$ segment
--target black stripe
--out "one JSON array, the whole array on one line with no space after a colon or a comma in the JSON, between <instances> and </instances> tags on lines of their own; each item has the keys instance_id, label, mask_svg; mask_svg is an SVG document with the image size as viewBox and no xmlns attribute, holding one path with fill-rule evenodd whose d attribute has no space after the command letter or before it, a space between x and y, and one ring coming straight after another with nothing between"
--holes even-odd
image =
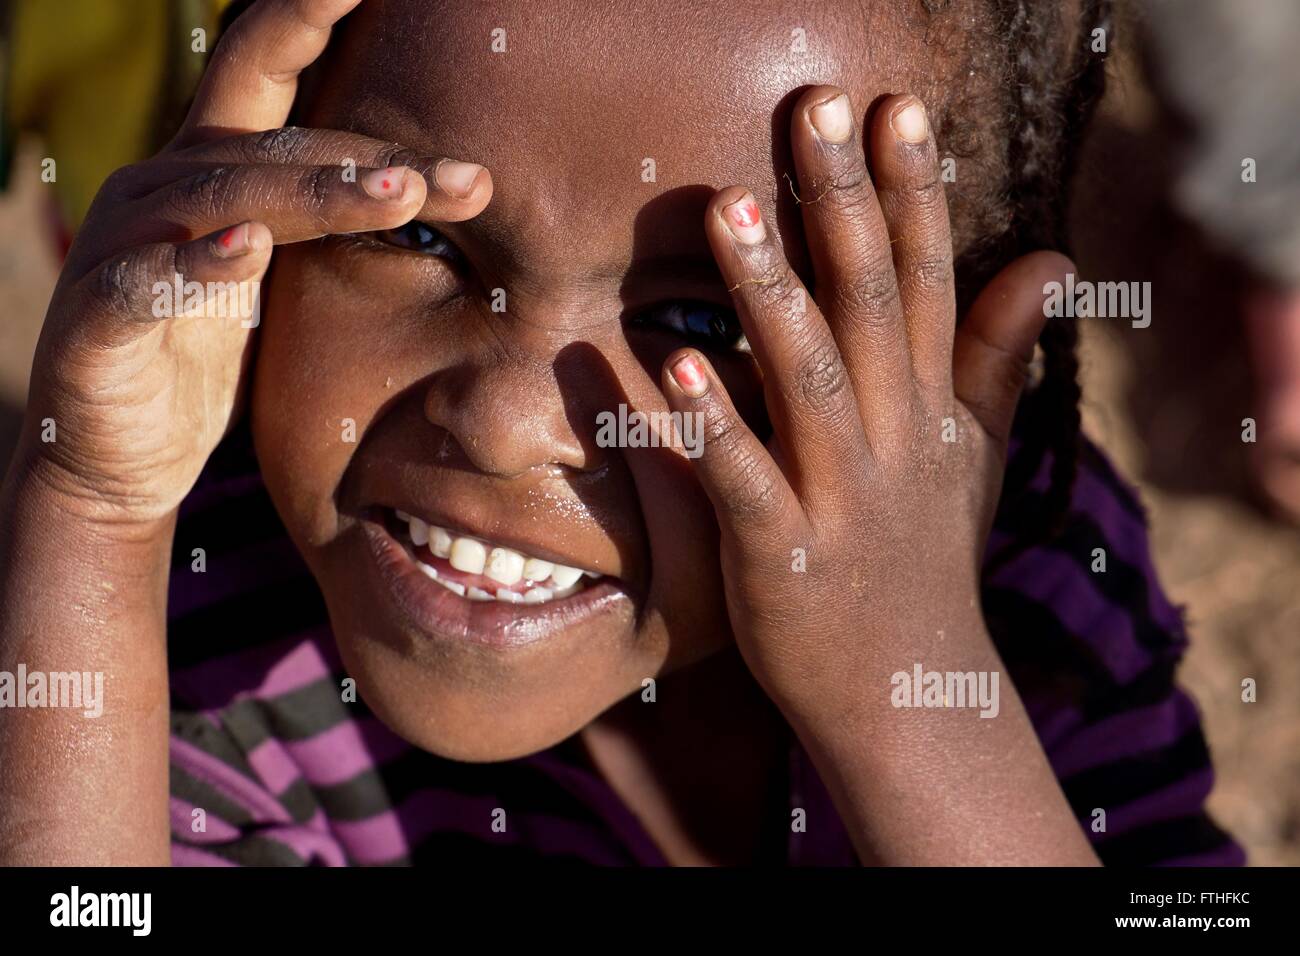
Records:
<instances>
[{"instance_id":1,"label":"black stripe","mask_svg":"<svg viewBox=\"0 0 1300 956\"><path fill-rule=\"evenodd\" d=\"M201 750L252 781L261 783L246 758L246 751L224 730L202 716L185 710L173 700L170 721L170 729L173 736Z\"/></svg>"},{"instance_id":2,"label":"black stripe","mask_svg":"<svg viewBox=\"0 0 1300 956\"><path fill-rule=\"evenodd\" d=\"M1143 570L1116 557L1111 543L1099 525L1089 516L1076 513L1057 539L1045 546L1043 550L1066 555L1084 573L1090 576L1097 589L1109 602L1127 615L1133 624L1134 635L1143 646L1151 650L1164 649L1178 644L1181 635L1171 631L1154 618L1151 608L1150 581ZM1106 553L1106 572L1092 572L1092 550L1101 547Z\"/></svg>"},{"instance_id":3,"label":"black stripe","mask_svg":"<svg viewBox=\"0 0 1300 956\"><path fill-rule=\"evenodd\" d=\"M1099 841L1094 844L1094 849L1104 864L1110 866L1152 866L1185 857L1223 849L1232 843L1232 839L1204 814L1161 822Z\"/></svg>"},{"instance_id":4,"label":"black stripe","mask_svg":"<svg viewBox=\"0 0 1300 956\"><path fill-rule=\"evenodd\" d=\"M266 866L273 867L301 867L307 865L307 861L285 844L273 838L260 837L253 831L234 842L217 844L194 844L195 848L246 867Z\"/></svg>"},{"instance_id":5,"label":"black stripe","mask_svg":"<svg viewBox=\"0 0 1300 956\"><path fill-rule=\"evenodd\" d=\"M1096 807L1111 811L1178 782L1210 766L1209 754L1200 727L1194 725L1172 744L1121 759L1074 774L1061 780L1062 787L1077 817L1087 820Z\"/></svg>"},{"instance_id":6,"label":"black stripe","mask_svg":"<svg viewBox=\"0 0 1300 956\"><path fill-rule=\"evenodd\" d=\"M459 831L443 831L432 834L413 850L410 860L414 866L446 867L467 866L588 866L599 865L596 861L576 850L571 853L546 852L526 845L485 840ZM636 860L627 854L626 865L634 865ZM621 846L614 848L623 853Z\"/></svg>"},{"instance_id":7,"label":"black stripe","mask_svg":"<svg viewBox=\"0 0 1300 956\"><path fill-rule=\"evenodd\" d=\"M360 774L339 784L315 789L317 797L330 819L359 820L399 807L419 792L434 788L450 791L469 799L479 799L510 812L512 808L576 822L603 824L588 807L539 769L523 760L484 764L463 763L440 758L412 746L408 751L380 767ZM485 834L490 828L490 820L486 814L483 823Z\"/></svg>"},{"instance_id":8,"label":"black stripe","mask_svg":"<svg viewBox=\"0 0 1300 956\"><path fill-rule=\"evenodd\" d=\"M235 553L252 546L279 539L288 540L286 531L268 495L262 490L241 495L225 497L179 521L174 538L171 565L174 572L189 569L193 560L192 551L195 547L204 549L206 561L210 564L224 555Z\"/></svg>"},{"instance_id":9,"label":"black stripe","mask_svg":"<svg viewBox=\"0 0 1300 956\"><path fill-rule=\"evenodd\" d=\"M172 763L169 772L169 793L203 810L208 817L215 817L237 828L243 829L254 823L254 818L247 808L227 797L219 790L193 776L183 768Z\"/></svg>"},{"instance_id":10,"label":"black stripe","mask_svg":"<svg viewBox=\"0 0 1300 956\"><path fill-rule=\"evenodd\" d=\"M168 627L169 669L176 670L190 668L220 657L259 646L328 623L328 618L319 588L312 576L306 574L231 596L172 619Z\"/></svg>"},{"instance_id":11,"label":"black stripe","mask_svg":"<svg viewBox=\"0 0 1300 956\"><path fill-rule=\"evenodd\" d=\"M989 630L1016 686L1029 695L1049 688L1053 697L1080 707L1087 725L1166 700L1174 690L1174 675L1178 661L1175 654L1167 653L1127 684L1120 684L1091 645L1068 630L1050 607L1007 588L985 588L981 597Z\"/></svg>"},{"instance_id":12,"label":"black stripe","mask_svg":"<svg viewBox=\"0 0 1300 956\"><path fill-rule=\"evenodd\" d=\"M276 799L287 809L295 823L305 824L313 818L320 807L315 795L306 779L301 776L294 781L280 794L276 795Z\"/></svg>"},{"instance_id":13,"label":"black stripe","mask_svg":"<svg viewBox=\"0 0 1300 956\"><path fill-rule=\"evenodd\" d=\"M246 750L251 751L270 737L285 742L306 740L347 721L370 716L370 711L359 699L355 704L342 701L341 677L329 676L284 694L262 699L241 699L222 712L222 719Z\"/></svg>"}]
</instances>

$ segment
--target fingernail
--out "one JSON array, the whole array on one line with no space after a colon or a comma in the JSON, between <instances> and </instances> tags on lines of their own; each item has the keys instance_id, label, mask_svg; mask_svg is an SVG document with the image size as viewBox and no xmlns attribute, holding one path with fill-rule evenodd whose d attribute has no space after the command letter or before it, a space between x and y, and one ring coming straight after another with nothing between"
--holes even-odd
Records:
<instances>
[{"instance_id":1,"label":"fingernail","mask_svg":"<svg viewBox=\"0 0 1300 956\"><path fill-rule=\"evenodd\" d=\"M248 224L242 223L227 230L218 237L213 245L214 254L221 258L233 258L243 255L249 251Z\"/></svg>"},{"instance_id":2,"label":"fingernail","mask_svg":"<svg viewBox=\"0 0 1300 956\"><path fill-rule=\"evenodd\" d=\"M672 377L679 387L688 397L696 399L704 395L709 390L709 380L698 357L693 354L687 354L677 360L671 368Z\"/></svg>"},{"instance_id":3,"label":"fingernail","mask_svg":"<svg viewBox=\"0 0 1300 956\"><path fill-rule=\"evenodd\" d=\"M766 235L766 230L757 204L751 193L746 192L740 198L723 208L723 217L730 231L737 240L744 244L752 245L763 241Z\"/></svg>"},{"instance_id":4,"label":"fingernail","mask_svg":"<svg viewBox=\"0 0 1300 956\"><path fill-rule=\"evenodd\" d=\"M853 125L848 96L843 93L832 99L814 106L810 111L811 123L821 139L834 144L840 144L848 141L852 135Z\"/></svg>"},{"instance_id":5,"label":"fingernail","mask_svg":"<svg viewBox=\"0 0 1300 956\"><path fill-rule=\"evenodd\" d=\"M435 181L440 190L457 198L466 198L471 192L479 173L483 169L482 165L447 159L442 159L435 169Z\"/></svg>"},{"instance_id":6,"label":"fingernail","mask_svg":"<svg viewBox=\"0 0 1300 956\"><path fill-rule=\"evenodd\" d=\"M407 177L409 171L407 167L392 167L368 172L362 177L361 182L364 190L372 197L381 200L389 200L400 199L404 193Z\"/></svg>"},{"instance_id":7,"label":"fingernail","mask_svg":"<svg viewBox=\"0 0 1300 956\"><path fill-rule=\"evenodd\" d=\"M912 144L918 144L924 142L928 137L929 130L925 111L920 101L915 98L911 98L891 115L890 123L896 134L905 141Z\"/></svg>"}]
</instances>

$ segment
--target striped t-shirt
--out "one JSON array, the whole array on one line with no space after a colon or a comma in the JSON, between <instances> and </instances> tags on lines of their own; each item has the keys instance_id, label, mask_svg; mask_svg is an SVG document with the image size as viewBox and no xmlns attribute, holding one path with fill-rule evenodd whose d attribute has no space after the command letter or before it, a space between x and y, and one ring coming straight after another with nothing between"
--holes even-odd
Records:
<instances>
[{"instance_id":1,"label":"striped t-shirt","mask_svg":"<svg viewBox=\"0 0 1300 956\"><path fill-rule=\"evenodd\" d=\"M619 865L662 865L667 861L638 820L591 764L576 736L529 757L488 764L459 763L421 751L392 733L359 701L345 703L341 689L345 678L317 585L293 547L261 483L246 432L240 430L217 451L183 508L176 535L169 601L172 857L177 865L392 865L459 862L566 862ZM1195 706L1172 680L1187 641L1180 616L1159 588L1151 562L1143 512L1135 496L1094 448L1086 445L1065 531L1049 543L1019 549L1007 527L1015 512L1041 504L1051 463L1047 457L1016 442L986 565L982 599L988 626L1071 806L1103 862L1113 865L1236 865L1244 855L1203 810L1213 774ZM791 732L788 763L778 783L788 805L771 811L771 861L797 865L853 865L855 851L811 762ZM1106 573L1092 573L1094 548L1106 549ZM496 808L509 808L509 827L493 828ZM192 571L193 549L204 548L205 572ZM1104 833L1092 828L1096 807L1106 810ZM804 810L802 833L791 826L791 809Z\"/></svg>"}]
</instances>

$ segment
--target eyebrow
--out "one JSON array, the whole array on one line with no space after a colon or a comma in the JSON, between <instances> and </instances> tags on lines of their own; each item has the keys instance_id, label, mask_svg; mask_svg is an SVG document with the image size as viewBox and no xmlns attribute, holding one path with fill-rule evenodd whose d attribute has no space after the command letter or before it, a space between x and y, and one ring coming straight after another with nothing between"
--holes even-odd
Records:
<instances>
[{"instance_id":1,"label":"eyebrow","mask_svg":"<svg viewBox=\"0 0 1300 956\"><path fill-rule=\"evenodd\" d=\"M660 283L667 277L677 278L682 284L722 295L726 293L723 279L700 226L700 249L639 255L634 251L630 259L608 260L584 271L584 278L595 284L610 281L621 282L624 290L648 283ZM374 138L397 143L433 155L440 155L439 150L427 148L420 135L422 128L414 113L402 103L389 98L366 100L358 115L366 118L352 130ZM458 235L471 237L489 254L520 267L524 266L512 252L516 247L514 230L490 204L474 218L453 222L429 222L424 224L453 239ZM672 230L659 229L660 234L670 234Z\"/></svg>"}]
</instances>

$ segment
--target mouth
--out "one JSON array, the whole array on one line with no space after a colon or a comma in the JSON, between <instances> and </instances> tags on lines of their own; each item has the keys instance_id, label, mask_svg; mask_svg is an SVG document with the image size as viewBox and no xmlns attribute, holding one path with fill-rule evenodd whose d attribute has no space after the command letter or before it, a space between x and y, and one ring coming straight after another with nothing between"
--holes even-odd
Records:
<instances>
[{"instance_id":1,"label":"mouth","mask_svg":"<svg viewBox=\"0 0 1300 956\"><path fill-rule=\"evenodd\" d=\"M632 600L618 579L546 556L535 555L393 508L370 508L361 523L380 579L407 621L430 638L451 638L499 648L529 644L598 615L624 608L630 613Z\"/></svg>"},{"instance_id":2,"label":"mouth","mask_svg":"<svg viewBox=\"0 0 1300 956\"><path fill-rule=\"evenodd\" d=\"M595 572L531 556L517 550L472 536L460 534L394 508L388 515L387 527L405 548L423 574L451 592L472 601L497 601L509 604L543 604L570 597L586 587L588 581L598 581L602 576Z\"/></svg>"}]
</instances>

